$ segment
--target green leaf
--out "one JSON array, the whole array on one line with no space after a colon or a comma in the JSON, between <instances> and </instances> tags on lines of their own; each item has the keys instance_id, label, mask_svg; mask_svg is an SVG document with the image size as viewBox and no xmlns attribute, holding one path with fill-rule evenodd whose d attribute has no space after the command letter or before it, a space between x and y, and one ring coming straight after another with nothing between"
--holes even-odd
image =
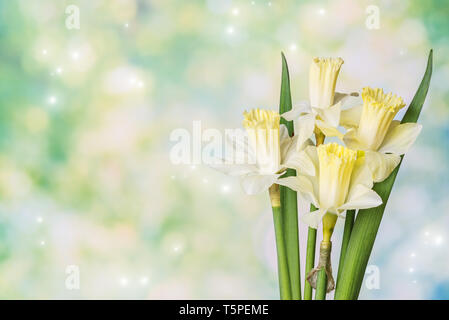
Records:
<instances>
[{"instance_id":1,"label":"green leaf","mask_svg":"<svg viewBox=\"0 0 449 320\"><path fill-rule=\"evenodd\" d=\"M286 59L283 53L281 53L282 59L282 66L281 87L280 98L279 113L282 114L292 109L292 103L290 85L289 71ZM290 136L293 136L294 132L293 121L287 121L281 117L280 123L286 125Z\"/></svg>"},{"instance_id":2,"label":"green leaf","mask_svg":"<svg viewBox=\"0 0 449 320\"><path fill-rule=\"evenodd\" d=\"M353 228L349 242L340 279L340 282L336 290L335 299L343 300L350 299L357 299L361 288L366 268L388 199L401 164L401 162L392 173L385 181L375 184L373 189L379 194L383 201L382 205L378 207L369 209L359 210ZM419 87L408 109L401 122L404 123L417 121L427 94L432 73L432 61L433 51L430 49L426 71Z\"/></svg>"},{"instance_id":3,"label":"green leaf","mask_svg":"<svg viewBox=\"0 0 449 320\"><path fill-rule=\"evenodd\" d=\"M345 223L344 227L343 236L340 253L339 266L337 276L337 288L338 286L340 277L343 270L344 259L346 255L346 253L350 238L354 222L355 216L355 210L348 210L346 213L345 219Z\"/></svg>"},{"instance_id":4,"label":"green leaf","mask_svg":"<svg viewBox=\"0 0 449 320\"><path fill-rule=\"evenodd\" d=\"M289 188L288 187L280 186L280 194L282 213L284 223L283 226L283 232L286 244L288 256L288 266L290 274L291 287L292 291L292 298L296 300L301 300L300 260L299 249L298 218L297 207L297 193ZM292 102L290 88L290 82L287 62L283 53L282 54L282 66L281 87L279 112L281 114L292 109ZM294 135L293 121L287 121L281 118L281 124L286 125L290 136ZM283 177L292 176L296 176L296 171L292 169L288 169L286 173Z\"/></svg>"}]
</instances>

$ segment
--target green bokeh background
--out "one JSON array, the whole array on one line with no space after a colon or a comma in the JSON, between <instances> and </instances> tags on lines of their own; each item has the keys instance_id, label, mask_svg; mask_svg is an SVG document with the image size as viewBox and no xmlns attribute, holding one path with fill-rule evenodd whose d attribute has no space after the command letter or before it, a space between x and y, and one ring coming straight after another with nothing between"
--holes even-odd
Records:
<instances>
[{"instance_id":1,"label":"green bokeh background","mask_svg":"<svg viewBox=\"0 0 449 320\"><path fill-rule=\"evenodd\" d=\"M284 51L290 66L294 103L307 99L308 66L313 56L341 56L345 60L337 90L360 90L364 85L378 86L401 95L409 103L422 77L429 48L434 48L435 62L431 89L420 120L425 129L406 158L386 212L370 264L379 267L381 288L362 290L361 298L449 298L449 274L447 249L449 218L448 206L449 109L446 103L449 95L449 3L445 1L328 1L134 0L58 1L0 0L0 298L63 298L138 298L276 299L278 295L272 222L267 195L245 196L235 179L224 176L202 165L173 165L170 160L170 133L178 127L192 131L192 122L199 119L203 128L239 128L243 110L254 107L278 108L280 81L280 52ZM69 30L65 25L67 5L77 5L80 11L80 30ZM67 290L66 267L77 265L80 271L80 290ZM366 27L367 9L371 4L379 9L380 29ZM339 223L334 240L338 242L342 230ZM335 249L334 264L339 256Z\"/></svg>"}]
</instances>

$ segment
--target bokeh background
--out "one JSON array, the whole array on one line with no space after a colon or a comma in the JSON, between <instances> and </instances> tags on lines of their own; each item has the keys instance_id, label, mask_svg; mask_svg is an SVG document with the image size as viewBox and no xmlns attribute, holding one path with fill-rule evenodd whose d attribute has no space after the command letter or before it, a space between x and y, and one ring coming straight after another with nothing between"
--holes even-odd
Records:
<instances>
[{"instance_id":1,"label":"bokeh background","mask_svg":"<svg viewBox=\"0 0 449 320\"><path fill-rule=\"evenodd\" d=\"M250 0L68 0L0 0L0 299L88 298L159 299L168 298L221 299L277 299L278 295L272 218L267 195L246 196L236 180L201 165L175 165L170 162L170 133L178 127L192 131L192 121L201 120L202 128L239 128L244 110L251 107L277 108L280 83L280 51L285 52L290 68L294 102L307 98L308 69L312 56L340 56L345 59L337 90L360 90L364 85L379 86L399 94L410 102L423 74L429 49L434 47L434 72L431 87L420 121L425 128L403 163L385 214L369 265L380 268L380 289L362 288L362 299L449 299L449 198L449 142L449 60L449 2L442 0L417 1L343 0L336 1ZM66 29L66 7L72 3L80 8L80 30ZM65 285L68 265L80 267L80 290L68 290ZM379 7L380 29L369 29L366 25L368 5ZM338 258L342 224L340 220L334 238L334 265ZM301 225L302 243L307 234Z\"/></svg>"}]
</instances>

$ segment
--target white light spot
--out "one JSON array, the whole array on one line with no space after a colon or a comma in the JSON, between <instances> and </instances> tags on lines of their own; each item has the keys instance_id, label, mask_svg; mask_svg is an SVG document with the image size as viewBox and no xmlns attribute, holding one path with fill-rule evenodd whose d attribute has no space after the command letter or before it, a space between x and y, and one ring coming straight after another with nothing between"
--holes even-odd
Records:
<instances>
[{"instance_id":1,"label":"white light spot","mask_svg":"<svg viewBox=\"0 0 449 320\"><path fill-rule=\"evenodd\" d=\"M442 236L436 236L434 240L435 245L437 245L437 246L442 244L443 240Z\"/></svg>"},{"instance_id":2,"label":"white light spot","mask_svg":"<svg viewBox=\"0 0 449 320\"><path fill-rule=\"evenodd\" d=\"M417 280L413 280L412 283L415 284L417 283Z\"/></svg>"},{"instance_id":3,"label":"white light spot","mask_svg":"<svg viewBox=\"0 0 449 320\"><path fill-rule=\"evenodd\" d=\"M42 52L43 55L47 55L48 53L49 52L45 49L43 49Z\"/></svg>"},{"instance_id":4,"label":"white light spot","mask_svg":"<svg viewBox=\"0 0 449 320\"><path fill-rule=\"evenodd\" d=\"M232 34L236 31L235 30L233 26L228 26L226 30L226 31L228 34Z\"/></svg>"},{"instance_id":5,"label":"white light spot","mask_svg":"<svg viewBox=\"0 0 449 320\"><path fill-rule=\"evenodd\" d=\"M410 267L408 271L410 272L408 273L413 273L414 272L414 268Z\"/></svg>"},{"instance_id":6,"label":"white light spot","mask_svg":"<svg viewBox=\"0 0 449 320\"><path fill-rule=\"evenodd\" d=\"M326 14L326 10L323 8L322 8L318 10L318 14L322 16L324 16Z\"/></svg>"},{"instance_id":7,"label":"white light spot","mask_svg":"<svg viewBox=\"0 0 449 320\"><path fill-rule=\"evenodd\" d=\"M424 234L425 236L429 236L430 234L427 230Z\"/></svg>"},{"instance_id":8,"label":"white light spot","mask_svg":"<svg viewBox=\"0 0 449 320\"><path fill-rule=\"evenodd\" d=\"M60 74L64 71L63 70L61 67L58 67L56 70L57 73Z\"/></svg>"},{"instance_id":9,"label":"white light spot","mask_svg":"<svg viewBox=\"0 0 449 320\"><path fill-rule=\"evenodd\" d=\"M138 87L141 88L144 86L144 83L141 81L138 82Z\"/></svg>"},{"instance_id":10,"label":"white light spot","mask_svg":"<svg viewBox=\"0 0 449 320\"><path fill-rule=\"evenodd\" d=\"M80 56L79 53L80 52L74 51L76 52L72 52L71 56L73 60L78 60Z\"/></svg>"},{"instance_id":11,"label":"white light spot","mask_svg":"<svg viewBox=\"0 0 449 320\"><path fill-rule=\"evenodd\" d=\"M232 11L232 13L234 16L238 16L240 14L240 10L238 8L234 8Z\"/></svg>"},{"instance_id":12,"label":"white light spot","mask_svg":"<svg viewBox=\"0 0 449 320\"><path fill-rule=\"evenodd\" d=\"M128 278L124 277L121 277L119 280L119 284L124 287L128 285L129 281Z\"/></svg>"},{"instance_id":13,"label":"white light spot","mask_svg":"<svg viewBox=\"0 0 449 320\"><path fill-rule=\"evenodd\" d=\"M42 223L43 222L43 218L39 216L39 217L36 218L36 222L38 223Z\"/></svg>"},{"instance_id":14,"label":"white light spot","mask_svg":"<svg viewBox=\"0 0 449 320\"><path fill-rule=\"evenodd\" d=\"M196 168L196 166L195 165L191 165L190 169L191 167L191 170L195 170Z\"/></svg>"},{"instance_id":15,"label":"white light spot","mask_svg":"<svg viewBox=\"0 0 449 320\"><path fill-rule=\"evenodd\" d=\"M416 257L416 255L413 251L410 255L411 259L412 258Z\"/></svg>"},{"instance_id":16,"label":"white light spot","mask_svg":"<svg viewBox=\"0 0 449 320\"><path fill-rule=\"evenodd\" d=\"M57 101L56 97L55 96L51 96L48 98L48 102L52 105L54 105Z\"/></svg>"},{"instance_id":17,"label":"white light spot","mask_svg":"<svg viewBox=\"0 0 449 320\"><path fill-rule=\"evenodd\" d=\"M222 185L221 188L222 193L228 193L230 190L230 186L225 184L226 185Z\"/></svg>"},{"instance_id":18,"label":"white light spot","mask_svg":"<svg viewBox=\"0 0 449 320\"><path fill-rule=\"evenodd\" d=\"M147 276L144 276L140 278L140 281L139 281L142 286L144 286L148 283L148 279L149 280Z\"/></svg>"},{"instance_id":19,"label":"white light spot","mask_svg":"<svg viewBox=\"0 0 449 320\"><path fill-rule=\"evenodd\" d=\"M41 246L43 246L47 243L43 240L41 240L40 243Z\"/></svg>"},{"instance_id":20,"label":"white light spot","mask_svg":"<svg viewBox=\"0 0 449 320\"><path fill-rule=\"evenodd\" d=\"M297 49L297 45L293 43L293 44L290 45L290 51L296 51Z\"/></svg>"},{"instance_id":21,"label":"white light spot","mask_svg":"<svg viewBox=\"0 0 449 320\"><path fill-rule=\"evenodd\" d=\"M272 6L272 2L268 2L268 6Z\"/></svg>"},{"instance_id":22,"label":"white light spot","mask_svg":"<svg viewBox=\"0 0 449 320\"><path fill-rule=\"evenodd\" d=\"M126 28L130 27L129 26L128 22L127 24L126 22L124 26L126 27L124 28Z\"/></svg>"},{"instance_id":23,"label":"white light spot","mask_svg":"<svg viewBox=\"0 0 449 320\"><path fill-rule=\"evenodd\" d=\"M255 1L251 1L251 5L255 5Z\"/></svg>"},{"instance_id":24,"label":"white light spot","mask_svg":"<svg viewBox=\"0 0 449 320\"><path fill-rule=\"evenodd\" d=\"M205 185L206 184L210 181L206 178L203 178L202 181Z\"/></svg>"}]
</instances>

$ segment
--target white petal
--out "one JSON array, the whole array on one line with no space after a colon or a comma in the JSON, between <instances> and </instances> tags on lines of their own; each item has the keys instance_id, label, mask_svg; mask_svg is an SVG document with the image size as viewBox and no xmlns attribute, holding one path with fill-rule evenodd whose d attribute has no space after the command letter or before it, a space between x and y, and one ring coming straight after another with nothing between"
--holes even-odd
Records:
<instances>
[{"instance_id":1,"label":"white petal","mask_svg":"<svg viewBox=\"0 0 449 320\"><path fill-rule=\"evenodd\" d=\"M288 155L283 166L290 168L296 169L297 170L302 174L306 174L311 176L315 176L316 172L314 163L313 162L305 151L299 151L293 150Z\"/></svg>"},{"instance_id":2,"label":"white petal","mask_svg":"<svg viewBox=\"0 0 449 320\"><path fill-rule=\"evenodd\" d=\"M389 129L381 146L379 149L380 152L387 153L387 152L394 153L400 155L406 153L413 143L414 143L422 128L422 124L412 123L408 123L398 124L395 122Z\"/></svg>"},{"instance_id":3,"label":"white petal","mask_svg":"<svg viewBox=\"0 0 449 320\"><path fill-rule=\"evenodd\" d=\"M363 105L360 105L355 107L347 109L341 111L340 122L341 125L346 128L358 127L363 109Z\"/></svg>"},{"instance_id":4,"label":"white petal","mask_svg":"<svg viewBox=\"0 0 449 320\"><path fill-rule=\"evenodd\" d=\"M258 172L258 170L257 166L249 164L237 164L227 163L223 160L221 160L210 164L209 163L209 167L226 174L232 176L239 176Z\"/></svg>"},{"instance_id":5,"label":"white petal","mask_svg":"<svg viewBox=\"0 0 449 320\"><path fill-rule=\"evenodd\" d=\"M296 127L295 133L297 136L297 150L300 150L306 140L310 138L313 134L313 133L315 126L315 116L312 114L307 114L300 117L299 118L297 122Z\"/></svg>"},{"instance_id":6,"label":"white petal","mask_svg":"<svg viewBox=\"0 0 449 320\"><path fill-rule=\"evenodd\" d=\"M248 174L250 175L243 176L241 180L241 184L243 189L247 194L252 195L267 191L270 186L275 182L280 175L266 175L252 174Z\"/></svg>"},{"instance_id":7,"label":"white petal","mask_svg":"<svg viewBox=\"0 0 449 320\"><path fill-rule=\"evenodd\" d=\"M355 128L350 128L345 134L342 140L345 143L346 147L356 150L363 150L366 148L365 147L362 142L359 141L357 134L357 129Z\"/></svg>"},{"instance_id":8,"label":"white petal","mask_svg":"<svg viewBox=\"0 0 449 320\"><path fill-rule=\"evenodd\" d=\"M281 159L285 159L290 151L292 143L293 138L289 136L287 127L281 123L280 128L280 133L279 135L280 143ZM296 147L295 145L293 149L297 148Z\"/></svg>"},{"instance_id":9,"label":"white petal","mask_svg":"<svg viewBox=\"0 0 449 320\"><path fill-rule=\"evenodd\" d=\"M303 113L310 113L310 107L308 102L304 101L300 103L299 104L298 106L294 106L291 110L286 112L280 115L286 120L289 121L297 120Z\"/></svg>"},{"instance_id":10,"label":"white petal","mask_svg":"<svg viewBox=\"0 0 449 320\"><path fill-rule=\"evenodd\" d=\"M226 136L225 139L226 146L225 147L225 151L228 152L223 158L217 158L211 163L208 166L216 170L231 176L237 176L249 174L258 172L258 168L254 161L252 152L250 147L245 139L233 139L229 136Z\"/></svg>"},{"instance_id":11,"label":"white petal","mask_svg":"<svg viewBox=\"0 0 449 320\"><path fill-rule=\"evenodd\" d=\"M338 208L338 210L363 209L376 207L382 204L382 200L378 194L373 190L361 184L359 184L352 189L352 193L348 197L347 202Z\"/></svg>"},{"instance_id":12,"label":"white petal","mask_svg":"<svg viewBox=\"0 0 449 320\"><path fill-rule=\"evenodd\" d=\"M339 123L340 123L341 103L337 103L332 106L328 108L322 109L314 109L317 113L325 123L332 127L338 127Z\"/></svg>"},{"instance_id":13,"label":"white petal","mask_svg":"<svg viewBox=\"0 0 449 320\"><path fill-rule=\"evenodd\" d=\"M290 135L289 135L287 126L283 124L281 124L280 127L280 132L279 136L281 141L284 140L286 140L290 138Z\"/></svg>"},{"instance_id":14,"label":"white petal","mask_svg":"<svg viewBox=\"0 0 449 320\"><path fill-rule=\"evenodd\" d=\"M349 194L351 192L351 188L355 186L360 184L365 186L368 188L372 188L373 184L373 178L372 173L369 167L366 157L358 157L354 166L354 168L351 175L351 179L349 189Z\"/></svg>"},{"instance_id":15,"label":"white petal","mask_svg":"<svg viewBox=\"0 0 449 320\"><path fill-rule=\"evenodd\" d=\"M246 132L242 135L235 135L229 134L225 136L225 149L226 155L225 153L224 159L227 163L250 164L256 164L256 156L254 150L250 146L248 142L248 137Z\"/></svg>"},{"instance_id":16,"label":"white petal","mask_svg":"<svg viewBox=\"0 0 449 320\"><path fill-rule=\"evenodd\" d=\"M358 97L359 95L359 93L357 92L345 93L335 92L334 97L334 104L341 102L341 104L343 104L351 97Z\"/></svg>"},{"instance_id":17,"label":"white petal","mask_svg":"<svg viewBox=\"0 0 449 320\"><path fill-rule=\"evenodd\" d=\"M370 151L366 151L365 155L367 163L373 176L374 182L380 182L386 179L396 167L400 163L401 157L396 154L386 154L378 152Z\"/></svg>"},{"instance_id":18,"label":"white petal","mask_svg":"<svg viewBox=\"0 0 449 320\"><path fill-rule=\"evenodd\" d=\"M317 229L323 217L326 213L327 209L319 209L317 210L312 212L308 212L300 216L301 221L312 228L313 228Z\"/></svg>"},{"instance_id":19,"label":"white petal","mask_svg":"<svg viewBox=\"0 0 449 320\"><path fill-rule=\"evenodd\" d=\"M304 151L310 159L314 165L315 167L315 171L316 173L319 167L319 162L317 150L317 147L313 145L309 146L307 146L304 150Z\"/></svg>"},{"instance_id":20,"label":"white petal","mask_svg":"<svg viewBox=\"0 0 449 320\"><path fill-rule=\"evenodd\" d=\"M295 191L300 192L305 199L310 202L317 206L317 200L314 194L314 188L312 182L308 178L304 176L299 175L297 176L292 176L278 179L277 182L280 185L286 186Z\"/></svg>"},{"instance_id":21,"label":"white petal","mask_svg":"<svg viewBox=\"0 0 449 320\"><path fill-rule=\"evenodd\" d=\"M342 140L344 136L337 128L332 126L321 120L316 120L316 125L322 132L325 136L330 137L337 137Z\"/></svg>"}]
</instances>

